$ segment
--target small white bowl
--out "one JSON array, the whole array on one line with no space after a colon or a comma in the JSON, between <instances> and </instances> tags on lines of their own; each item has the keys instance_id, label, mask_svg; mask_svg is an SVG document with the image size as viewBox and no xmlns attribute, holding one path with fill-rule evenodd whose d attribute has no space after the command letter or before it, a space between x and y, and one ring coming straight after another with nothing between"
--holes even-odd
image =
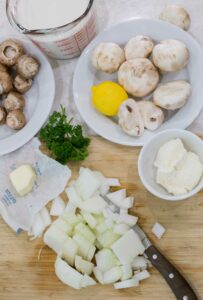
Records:
<instances>
[{"instance_id":1,"label":"small white bowl","mask_svg":"<svg viewBox=\"0 0 203 300\"><path fill-rule=\"evenodd\" d=\"M182 195L175 196L169 193L163 188L155 182L157 168L153 166L158 151L160 147L166 142L172 139L176 138L180 138L183 142L187 150L193 151L195 153L199 156L203 163L203 141L199 137L192 133L188 131L179 129L170 129L161 132L155 135L142 149L139 156L138 163L138 172L141 180L146 189L154 195L162 199L172 201L184 200L193 196L200 191L203 187L203 176L198 184L192 191Z\"/></svg>"}]
</instances>

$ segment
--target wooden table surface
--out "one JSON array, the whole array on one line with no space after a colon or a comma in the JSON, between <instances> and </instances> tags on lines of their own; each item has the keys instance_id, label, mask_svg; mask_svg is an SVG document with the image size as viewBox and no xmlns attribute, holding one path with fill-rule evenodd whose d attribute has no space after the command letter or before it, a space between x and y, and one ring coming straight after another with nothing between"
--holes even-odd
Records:
<instances>
[{"instance_id":1,"label":"wooden table surface","mask_svg":"<svg viewBox=\"0 0 203 300\"><path fill-rule=\"evenodd\" d=\"M203 299L203 191L191 199L184 201L172 203L160 200L150 194L145 190L138 177L137 170L137 160L139 153L139 148L130 148L113 144L98 138L93 138L90 148L90 153L89 157L82 165L101 171L108 177L119 177L123 187L127 188L129 195L135 196L136 201L132 212L140 217L140 224L155 244L179 269L195 289L199 299ZM102 286L100 285L78 291L72 289L62 284L56 277L54 273L54 266L55 254L47 247L43 249L40 260L38 262L38 254L39 250L43 244L41 239L30 241L26 234L24 233L17 237L1 219L0 222L0 300L80 300L78 299L87 300L116 300L123 299L127 300L131 299L144 300L171 300L175 299L169 288L163 279L156 270L151 269L151 278L142 283L139 287L120 291L114 290L112 286ZM162 240L158 240L151 234L151 228L157 220L168 230ZM70 164L74 177L77 174L80 164Z\"/></svg>"}]
</instances>

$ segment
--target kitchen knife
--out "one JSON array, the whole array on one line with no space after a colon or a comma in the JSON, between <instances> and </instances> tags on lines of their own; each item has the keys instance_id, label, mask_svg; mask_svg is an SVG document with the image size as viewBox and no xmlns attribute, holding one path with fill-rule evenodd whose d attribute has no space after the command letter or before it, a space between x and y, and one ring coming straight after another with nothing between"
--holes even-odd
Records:
<instances>
[{"instance_id":1,"label":"kitchen knife","mask_svg":"<svg viewBox=\"0 0 203 300\"><path fill-rule=\"evenodd\" d=\"M193 290L185 279L175 267L168 261L150 241L144 231L137 225L135 225L132 229L137 233L141 240L146 250L145 249L145 254L154 267L157 269L166 281L175 295L178 300L198 300L198 299ZM111 206L112 202L105 196L103 196L104 200ZM118 206L114 205L115 209L114 212L116 213L120 213L120 209Z\"/></svg>"},{"instance_id":2,"label":"kitchen knife","mask_svg":"<svg viewBox=\"0 0 203 300\"><path fill-rule=\"evenodd\" d=\"M178 300L196 300L198 299L194 292L187 281L185 279L175 267L168 261L150 241L142 229L137 225L136 224L133 228L133 229L139 236L145 248L145 253L147 257L152 264L160 273L166 281L175 295Z\"/></svg>"}]
</instances>

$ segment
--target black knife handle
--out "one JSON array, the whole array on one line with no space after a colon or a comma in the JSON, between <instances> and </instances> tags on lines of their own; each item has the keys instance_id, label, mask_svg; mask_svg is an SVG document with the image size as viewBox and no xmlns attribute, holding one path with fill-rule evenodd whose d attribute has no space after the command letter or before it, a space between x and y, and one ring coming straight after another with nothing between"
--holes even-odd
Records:
<instances>
[{"instance_id":1,"label":"black knife handle","mask_svg":"<svg viewBox=\"0 0 203 300\"><path fill-rule=\"evenodd\" d=\"M194 292L188 283L185 279L173 265L158 251L156 247L152 245L145 252L148 258L154 267L159 271L166 281L175 295L178 300L198 300L198 299Z\"/></svg>"}]
</instances>

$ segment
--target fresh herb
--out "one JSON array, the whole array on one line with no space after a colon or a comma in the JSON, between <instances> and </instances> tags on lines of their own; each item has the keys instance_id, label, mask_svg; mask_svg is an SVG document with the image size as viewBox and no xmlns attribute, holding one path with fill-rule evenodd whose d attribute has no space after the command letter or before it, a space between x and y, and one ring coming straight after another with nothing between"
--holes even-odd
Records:
<instances>
[{"instance_id":1,"label":"fresh herb","mask_svg":"<svg viewBox=\"0 0 203 300\"><path fill-rule=\"evenodd\" d=\"M60 163L65 164L69 161L80 161L85 159L88 155L88 146L90 142L90 139L83 136L82 125L77 125L75 126L71 124L72 120L68 121L66 113L65 108L61 106L61 112L54 112L49 118L47 125L40 130L39 135L40 140L45 143L47 147L51 152L51 156Z\"/></svg>"}]
</instances>

